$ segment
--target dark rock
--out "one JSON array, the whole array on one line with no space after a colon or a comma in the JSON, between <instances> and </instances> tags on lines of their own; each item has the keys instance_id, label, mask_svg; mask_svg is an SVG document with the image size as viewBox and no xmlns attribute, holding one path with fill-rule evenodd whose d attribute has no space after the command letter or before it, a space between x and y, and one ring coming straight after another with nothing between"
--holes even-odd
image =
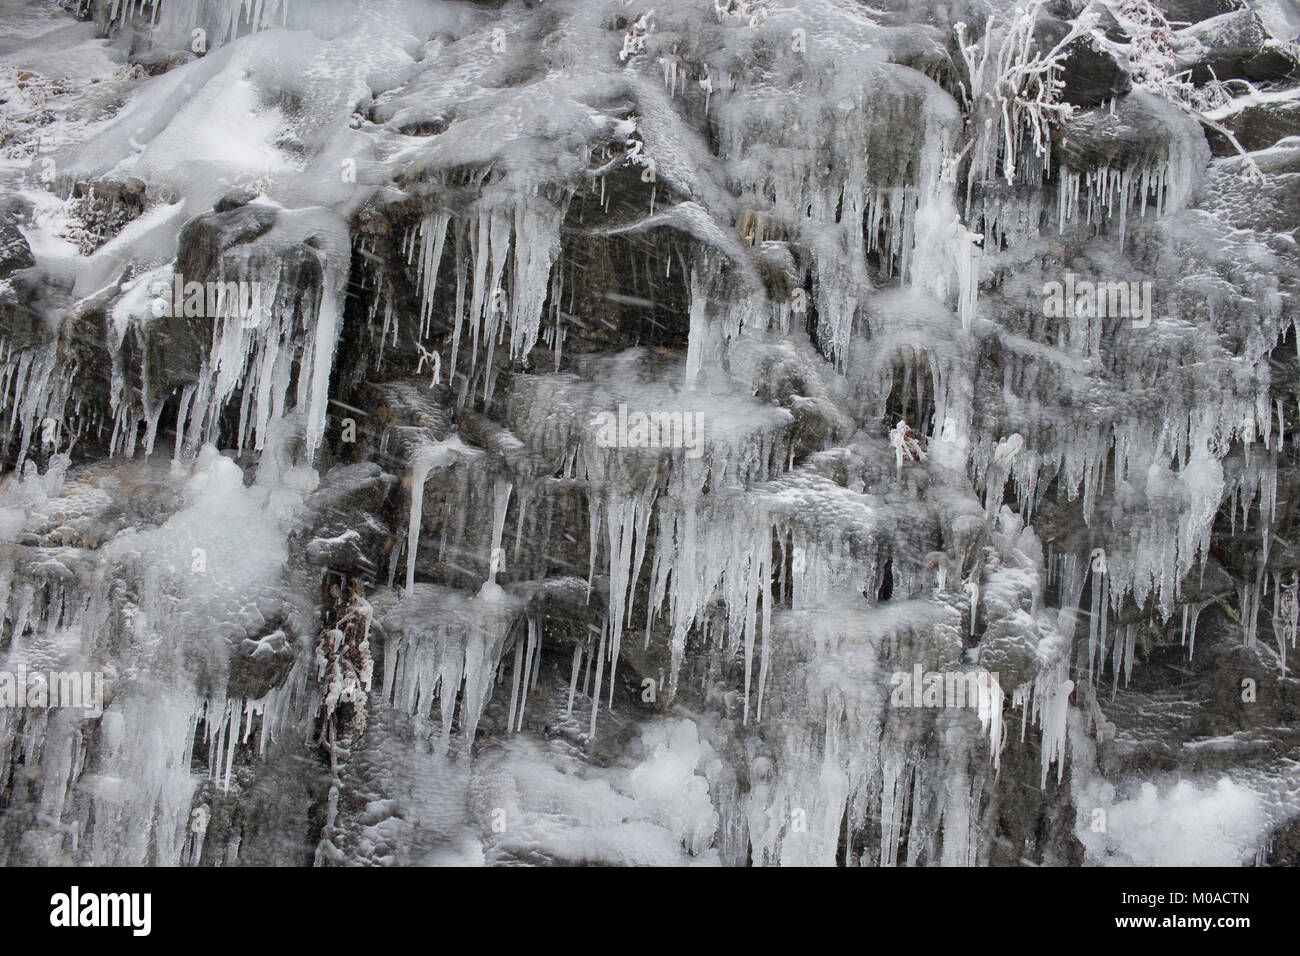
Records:
<instances>
[{"instance_id":1,"label":"dark rock","mask_svg":"<svg viewBox=\"0 0 1300 956\"><path fill-rule=\"evenodd\" d=\"M9 349L16 351L49 341L51 333L48 315L59 313L67 304L69 289L61 286L57 278L43 274L40 270L33 267L13 272L8 278L8 289L0 292L0 331Z\"/></svg>"},{"instance_id":2,"label":"dark rock","mask_svg":"<svg viewBox=\"0 0 1300 956\"><path fill-rule=\"evenodd\" d=\"M1264 865L1291 867L1300 866L1300 817L1281 827L1270 837L1264 858Z\"/></svg>"},{"instance_id":3,"label":"dark rock","mask_svg":"<svg viewBox=\"0 0 1300 956\"><path fill-rule=\"evenodd\" d=\"M1248 151L1270 148L1283 138L1300 135L1300 100L1280 103L1252 106L1224 120L1222 124L1233 132L1241 146ZM1226 138L1213 131L1206 131L1214 156L1226 156L1235 155L1236 151Z\"/></svg>"},{"instance_id":4,"label":"dark rock","mask_svg":"<svg viewBox=\"0 0 1300 956\"><path fill-rule=\"evenodd\" d=\"M844 439L852 430L852 422L829 401L807 398L800 396L791 396L789 408L795 419L791 434L796 458L801 458L821 450L837 438Z\"/></svg>"},{"instance_id":5,"label":"dark rock","mask_svg":"<svg viewBox=\"0 0 1300 956\"><path fill-rule=\"evenodd\" d=\"M238 188L226 194L215 205L213 210L217 213L228 212L248 204L259 195L256 191L245 188Z\"/></svg>"},{"instance_id":6,"label":"dark rock","mask_svg":"<svg viewBox=\"0 0 1300 956\"><path fill-rule=\"evenodd\" d=\"M998 676L999 683L1005 688L1012 688L1034 678L1038 666L1033 643L1022 633L1017 633L1014 623L1005 620L996 622L981 638L978 651L980 667Z\"/></svg>"},{"instance_id":7,"label":"dark rock","mask_svg":"<svg viewBox=\"0 0 1300 956\"><path fill-rule=\"evenodd\" d=\"M930 25L914 24L897 30L891 37L890 52L891 61L930 74L947 66L951 60L944 44L949 32Z\"/></svg>"},{"instance_id":8,"label":"dark rock","mask_svg":"<svg viewBox=\"0 0 1300 956\"><path fill-rule=\"evenodd\" d=\"M391 543L393 530L384 517L388 497L399 480L394 475L386 473L375 463L364 462L332 468L306 503L313 520L297 539L303 543L303 552L309 564L350 575L373 578L381 564L381 557Z\"/></svg>"},{"instance_id":9,"label":"dark rock","mask_svg":"<svg viewBox=\"0 0 1300 956\"><path fill-rule=\"evenodd\" d=\"M1132 83L1121 54L1107 43L1090 37L1080 37L1071 42L1060 75L1063 86L1061 98L1067 102L1083 108L1093 107L1131 90ZM1035 36L1039 49L1046 52L1054 48L1070 33L1070 23L1055 17L1041 14L1035 26ZM1109 26L1118 31L1118 23L1110 16ZM1107 26L1099 22L1099 27Z\"/></svg>"},{"instance_id":10,"label":"dark rock","mask_svg":"<svg viewBox=\"0 0 1300 956\"><path fill-rule=\"evenodd\" d=\"M1227 13L1243 9L1244 5L1242 0L1156 0L1154 5L1164 13L1167 21L1174 25L1183 24L1194 24Z\"/></svg>"},{"instance_id":11,"label":"dark rock","mask_svg":"<svg viewBox=\"0 0 1300 956\"><path fill-rule=\"evenodd\" d=\"M1081 38L1072 43L1061 72L1063 86L1062 99L1080 107L1093 107L1128 92L1132 86L1130 75L1112 48L1098 41Z\"/></svg>"},{"instance_id":12,"label":"dark rock","mask_svg":"<svg viewBox=\"0 0 1300 956\"><path fill-rule=\"evenodd\" d=\"M232 246L252 241L272 229L277 213L273 207L258 205L244 205L227 211L200 215L185 225L179 237L176 273L186 281L205 281L218 275L221 255ZM173 386L195 382L211 341L211 328L203 328L202 321L172 315L148 324L144 331L150 362L159 389L164 391ZM285 270L289 268L290 255L286 257Z\"/></svg>"},{"instance_id":13,"label":"dark rock","mask_svg":"<svg viewBox=\"0 0 1300 956\"><path fill-rule=\"evenodd\" d=\"M1057 144L1061 161L1074 170L1094 169L1104 166L1112 168L1138 168L1167 161L1172 151L1190 148L1202 154L1195 159L1197 168L1208 163L1210 155L1198 122L1176 106L1146 91L1135 90L1116 101L1115 110L1094 110L1075 117L1059 131Z\"/></svg>"},{"instance_id":14,"label":"dark rock","mask_svg":"<svg viewBox=\"0 0 1300 956\"><path fill-rule=\"evenodd\" d=\"M220 253L234 245L251 241L267 232L274 223L277 213L273 207L262 205L240 205L229 209L199 216L187 223L180 235L178 243L178 271L197 277L213 271Z\"/></svg>"},{"instance_id":15,"label":"dark rock","mask_svg":"<svg viewBox=\"0 0 1300 956\"><path fill-rule=\"evenodd\" d=\"M404 119L397 127L398 131L403 135L420 137L440 134L446 130L449 124L448 120L443 115L436 115L423 119L412 117Z\"/></svg>"},{"instance_id":16,"label":"dark rock","mask_svg":"<svg viewBox=\"0 0 1300 956\"><path fill-rule=\"evenodd\" d=\"M8 213L0 213L0 278L6 277L17 270L32 267L35 263L29 244L19 228L16 218Z\"/></svg>"},{"instance_id":17,"label":"dark rock","mask_svg":"<svg viewBox=\"0 0 1300 956\"><path fill-rule=\"evenodd\" d=\"M493 421L485 415L468 408L460 408L455 411L454 420L464 440L483 448L498 462L516 476L537 476L548 470L548 464L507 429Z\"/></svg>"},{"instance_id":18,"label":"dark rock","mask_svg":"<svg viewBox=\"0 0 1300 956\"><path fill-rule=\"evenodd\" d=\"M157 48L150 48L134 53L129 60L132 64L141 67L148 76L155 76L163 74L195 60L196 56L188 51L174 51Z\"/></svg>"},{"instance_id":19,"label":"dark rock","mask_svg":"<svg viewBox=\"0 0 1300 956\"><path fill-rule=\"evenodd\" d=\"M137 177L114 173L109 173L91 183L76 187L76 194L88 194L99 200L107 202L115 201L124 203L128 202L142 206L148 185Z\"/></svg>"},{"instance_id":20,"label":"dark rock","mask_svg":"<svg viewBox=\"0 0 1300 956\"><path fill-rule=\"evenodd\" d=\"M1278 80L1299 75L1296 57L1271 37L1257 14L1250 10L1241 10L1220 15L1175 33L1178 71L1191 69L1194 82L1206 82L1215 77L1222 80L1237 76L1254 81Z\"/></svg>"},{"instance_id":21,"label":"dark rock","mask_svg":"<svg viewBox=\"0 0 1300 956\"><path fill-rule=\"evenodd\" d=\"M264 696L287 676L299 651L292 635L281 625L268 627L266 632L254 638L245 638L232 648L227 695L232 698L258 699Z\"/></svg>"}]
</instances>

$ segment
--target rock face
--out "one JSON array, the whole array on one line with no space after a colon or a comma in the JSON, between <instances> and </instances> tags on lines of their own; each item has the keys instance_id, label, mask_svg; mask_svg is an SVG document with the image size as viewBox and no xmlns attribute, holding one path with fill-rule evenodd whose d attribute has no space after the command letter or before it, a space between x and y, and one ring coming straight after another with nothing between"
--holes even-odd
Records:
<instances>
[{"instance_id":1,"label":"rock face","mask_svg":"<svg viewBox=\"0 0 1300 956\"><path fill-rule=\"evenodd\" d=\"M1295 33L1277 3L803 2L664 0L644 9L604 0L365 4L168 0L149 6L93 1L17 19L0 51L7 83L0 237L0 863L202 865L628 864L891 865L1294 864L1296 859L1300 492L1293 436L1300 431Z\"/></svg>"},{"instance_id":2,"label":"rock face","mask_svg":"<svg viewBox=\"0 0 1300 956\"><path fill-rule=\"evenodd\" d=\"M1300 135L1300 101L1284 101L1280 103L1246 107L1231 117L1225 124L1234 134L1240 145L1247 150L1260 150L1267 149L1282 140ZM1211 130L1209 137L1215 156L1227 156L1235 152L1232 144L1221 134Z\"/></svg>"},{"instance_id":3,"label":"rock face","mask_svg":"<svg viewBox=\"0 0 1300 956\"><path fill-rule=\"evenodd\" d=\"M0 215L0 275L7 277L15 271L33 266L35 262L29 244L19 228L17 217L11 214Z\"/></svg>"},{"instance_id":4,"label":"rock face","mask_svg":"<svg viewBox=\"0 0 1300 956\"><path fill-rule=\"evenodd\" d=\"M1094 107L1127 93L1132 88L1131 77L1122 61L1123 53L1109 42L1114 34L1116 39L1124 39L1122 29L1113 17L1098 25L1098 34L1069 39L1072 22L1043 14L1036 23L1035 40L1038 45L1049 50L1063 41L1067 42L1067 55L1062 64L1060 75L1062 84L1061 99L1078 107Z\"/></svg>"},{"instance_id":5,"label":"rock face","mask_svg":"<svg viewBox=\"0 0 1300 956\"><path fill-rule=\"evenodd\" d=\"M1297 62L1294 50L1279 44L1278 39L1270 36L1258 14L1247 7L1208 19L1179 31L1176 38L1177 64L1180 69L1190 69L1194 79L1202 81L1214 78L1242 78L1255 81L1282 80L1297 75Z\"/></svg>"}]
</instances>

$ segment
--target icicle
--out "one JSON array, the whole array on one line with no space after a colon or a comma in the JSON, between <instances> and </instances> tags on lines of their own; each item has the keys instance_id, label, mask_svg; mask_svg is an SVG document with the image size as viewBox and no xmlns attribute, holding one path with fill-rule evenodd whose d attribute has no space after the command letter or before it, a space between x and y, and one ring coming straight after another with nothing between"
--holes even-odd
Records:
<instances>
[{"instance_id":1,"label":"icicle","mask_svg":"<svg viewBox=\"0 0 1300 956\"><path fill-rule=\"evenodd\" d=\"M595 737L599 707L606 646L606 635L609 625L608 617L602 626L598 650L596 654L596 666L594 690L591 696L592 706L589 729L590 736Z\"/></svg>"},{"instance_id":2,"label":"icicle","mask_svg":"<svg viewBox=\"0 0 1300 956\"><path fill-rule=\"evenodd\" d=\"M566 716L571 716L577 685L579 672L581 668L583 652L583 646L580 642L575 644L574 653L572 662L570 683L566 707Z\"/></svg>"},{"instance_id":3,"label":"icicle","mask_svg":"<svg viewBox=\"0 0 1300 956\"><path fill-rule=\"evenodd\" d=\"M514 727L514 731L522 731L525 711L532 669L537 665L540 654L540 648L538 644L538 625L536 619L530 614L526 619L527 635L527 645L524 655L524 668L520 693L518 722Z\"/></svg>"},{"instance_id":4,"label":"icicle","mask_svg":"<svg viewBox=\"0 0 1300 956\"><path fill-rule=\"evenodd\" d=\"M995 676L983 671L980 689L978 715L982 726L989 735L991 758L995 769L1000 768L1000 755L1005 739L1005 730L1002 720L1002 714L1005 695Z\"/></svg>"},{"instance_id":5,"label":"icicle","mask_svg":"<svg viewBox=\"0 0 1300 956\"><path fill-rule=\"evenodd\" d=\"M480 589L480 596L486 599L494 600L498 598L502 590L496 581L498 571L502 569L504 552L502 546L504 527L513 486L512 482L504 478L500 478L495 482L492 539L489 562L489 576Z\"/></svg>"},{"instance_id":6,"label":"icicle","mask_svg":"<svg viewBox=\"0 0 1300 956\"><path fill-rule=\"evenodd\" d=\"M411 483L407 543L406 589L409 593L414 587L419 541L421 532L424 488L433 463L428 457L419 457L411 462Z\"/></svg>"},{"instance_id":7,"label":"icicle","mask_svg":"<svg viewBox=\"0 0 1300 956\"><path fill-rule=\"evenodd\" d=\"M974 638L980 594L980 582L973 576L964 584L964 589L969 596L969 606L970 626L969 635Z\"/></svg>"},{"instance_id":8,"label":"icicle","mask_svg":"<svg viewBox=\"0 0 1300 956\"><path fill-rule=\"evenodd\" d=\"M512 677L510 696L510 704L507 722L507 729L513 732L515 725L515 718L523 664L524 644L522 640L516 639L516 646Z\"/></svg>"}]
</instances>

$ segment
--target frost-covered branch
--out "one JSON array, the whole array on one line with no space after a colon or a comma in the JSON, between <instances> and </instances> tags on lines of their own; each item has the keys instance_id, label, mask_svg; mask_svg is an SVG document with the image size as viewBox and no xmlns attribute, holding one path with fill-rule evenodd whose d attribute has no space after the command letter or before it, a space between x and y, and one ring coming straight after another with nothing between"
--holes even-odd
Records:
<instances>
[{"instance_id":1,"label":"frost-covered branch","mask_svg":"<svg viewBox=\"0 0 1300 956\"><path fill-rule=\"evenodd\" d=\"M969 114L968 127L974 134L963 152L975 146L968 175L968 193L976 180L993 176L1001 159L1001 173L1008 183L1012 183L1018 167L1017 158L1027 133L1031 139L1034 154L1044 159L1044 169L1049 152L1051 128L1070 119L1074 107L1060 100L1061 85L1060 72L1075 40L1094 31L1095 15L1087 12L1051 50L1041 51L1035 45L1035 27L1045 0L1033 0L1017 9L1010 23L1002 31L991 19L981 40L967 41L966 24L959 22L953 26L969 84L958 81Z\"/></svg>"},{"instance_id":2,"label":"frost-covered branch","mask_svg":"<svg viewBox=\"0 0 1300 956\"><path fill-rule=\"evenodd\" d=\"M373 661L370 654L369 635L374 610L358 590L353 590L345 605L340 584L334 583L328 590L326 624L317 639L315 660L318 679L324 686L319 717L321 725L317 745L329 755L331 784L327 800L326 817L315 859L316 865L337 861L341 855L335 843L338 803L342 788L343 761L350 753L349 742L366 727L366 708L373 675ZM345 714L344 705L348 705L350 718L345 725L338 719Z\"/></svg>"},{"instance_id":3,"label":"frost-covered branch","mask_svg":"<svg viewBox=\"0 0 1300 956\"><path fill-rule=\"evenodd\" d=\"M896 455L896 478L901 478L904 462L926 461L928 456L904 419L900 419L890 432L889 439Z\"/></svg>"},{"instance_id":4,"label":"frost-covered branch","mask_svg":"<svg viewBox=\"0 0 1300 956\"><path fill-rule=\"evenodd\" d=\"M1250 108L1300 100L1300 87L1271 91L1261 91L1245 79L1233 79L1223 83L1225 91L1230 84L1240 84L1248 90L1246 94L1232 97L1220 105L1203 111L1205 116L1211 120L1222 121L1238 114Z\"/></svg>"},{"instance_id":5,"label":"frost-covered branch","mask_svg":"<svg viewBox=\"0 0 1300 956\"><path fill-rule=\"evenodd\" d=\"M342 704L352 704L352 727L357 730L365 729L365 706L373 673L373 662L370 654L369 633L373 610L359 593L353 594L347 605L341 605L340 587L336 584L330 588L330 596L336 603L336 619L333 627L324 628L318 638L316 648L317 679L326 685L321 709L322 741L325 737L325 726L333 722Z\"/></svg>"},{"instance_id":6,"label":"frost-covered branch","mask_svg":"<svg viewBox=\"0 0 1300 956\"><path fill-rule=\"evenodd\" d=\"M1208 128L1223 136L1243 159L1242 178L1261 183L1264 175L1231 130L1218 121L1253 104L1248 102L1238 109L1219 115L1219 111L1233 102L1228 85L1215 77L1202 88L1192 82L1190 69L1178 72L1173 29L1162 12L1148 0L1121 0L1111 7L1117 19L1131 38L1128 47L1130 72L1134 85L1147 90L1178 106ZM1247 83L1254 97L1261 94Z\"/></svg>"}]
</instances>

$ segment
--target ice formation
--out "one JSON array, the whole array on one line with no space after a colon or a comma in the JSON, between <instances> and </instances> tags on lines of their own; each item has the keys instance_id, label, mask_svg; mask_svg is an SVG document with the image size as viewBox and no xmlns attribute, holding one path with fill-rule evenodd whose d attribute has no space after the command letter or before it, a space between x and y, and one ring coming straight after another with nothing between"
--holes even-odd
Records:
<instances>
[{"instance_id":1,"label":"ice formation","mask_svg":"<svg viewBox=\"0 0 1300 956\"><path fill-rule=\"evenodd\" d=\"M370 865L534 862L739 865L1229 864L1285 860L1300 812L1292 703L1300 602L1293 508L1300 358L1294 188L1300 159L1296 120L1297 36L1270 3L1183 25L1160 1L976 0L918 15L909 3L550 0L543 2L91 0L15 20L26 44L1 44L4 198L0 214L0 672L72 671L103 681L102 713L0 705L0 863Z\"/></svg>"}]
</instances>

